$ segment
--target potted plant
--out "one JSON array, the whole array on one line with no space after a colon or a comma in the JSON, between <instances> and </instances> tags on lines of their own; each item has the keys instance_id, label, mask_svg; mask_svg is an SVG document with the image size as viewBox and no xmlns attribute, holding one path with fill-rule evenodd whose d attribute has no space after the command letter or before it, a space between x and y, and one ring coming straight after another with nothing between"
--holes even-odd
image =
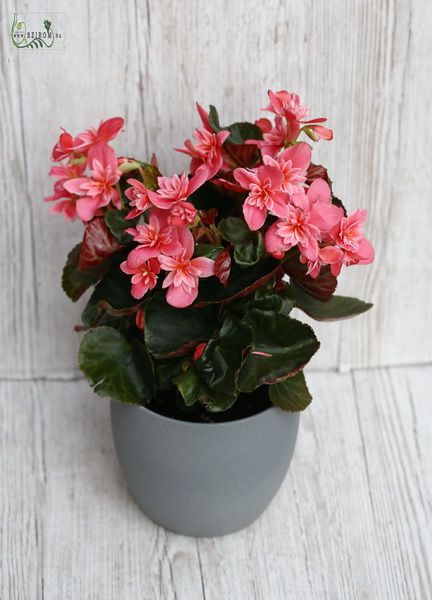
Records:
<instances>
[{"instance_id":1,"label":"potted plant","mask_svg":"<svg viewBox=\"0 0 432 600\"><path fill-rule=\"evenodd\" d=\"M295 306L319 321L355 316L369 309L371 304L334 294L342 266L372 263L374 252L362 229L367 212L359 209L348 215L341 201L335 196L325 167L312 163L310 141L333 138L323 118L310 119L297 94L270 91L267 110L273 118L222 126L214 106L207 112L197 104L201 125L179 151L190 157L190 171L170 176L162 175L154 155L149 163L116 154L111 143L124 126L123 118L112 118L74 137L64 129L53 149L51 175L55 177L52 211L70 220L80 219L84 226L82 241L70 251L63 273L62 287L73 302L92 287L78 330L86 331L79 350L79 366L96 393L112 398L112 428L119 461L133 496L151 518L173 531L196 536L221 535L247 526L267 507L282 482L294 451L300 412L312 401L302 370L320 346L311 327L290 315Z\"/></svg>"}]
</instances>

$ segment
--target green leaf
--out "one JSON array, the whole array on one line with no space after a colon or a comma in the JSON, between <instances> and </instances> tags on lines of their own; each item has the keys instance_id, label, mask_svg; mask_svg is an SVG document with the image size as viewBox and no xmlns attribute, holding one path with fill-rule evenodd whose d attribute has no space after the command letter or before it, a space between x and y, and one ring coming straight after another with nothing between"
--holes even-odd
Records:
<instances>
[{"instance_id":1,"label":"green leaf","mask_svg":"<svg viewBox=\"0 0 432 600\"><path fill-rule=\"evenodd\" d=\"M195 404L201 398L202 383L199 376L192 366L191 368L177 376L174 381L184 400L185 404L189 407Z\"/></svg>"},{"instance_id":2,"label":"green leaf","mask_svg":"<svg viewBox=\"0 0 432 600\"><path fill-rule=\"evenodd\" d=\"M223 249L223 247L219 245L205 244L204 243L196 245L194 255L200 257L206 257L210 258L214 260L219 254Z\"/></svg>"},{"instance_id":3,"label":"green leaf","mask_svg":"<svg viewBox=\"0 0 432 600\"><path fill-rule=\"evenodd\" d=\"M152 363L144 344L138 340L129 340L114 328L103 326L89 331L82 340L79 352L79 366L96 393L102 396L107 396L114 400L125 403L138 404L148 403L155 393L155 380Z\"/></svg>"},{"instance_id":4,"label":"green leaf","mask_svg":"<svg viewBox=\"0 0 432 600\"><path fill-rule=\"evenodd\" d=\"M310 327L284 314L269 310L252 309L246 316L244 320L251 328L253 341L251 349L239 372L238 381L238 389L248 392L253 390L260 385L275 383L293 375L304 367L319 347L319 343Z\"/></svg>"},{"instance_id":5,"label":"green leaf","mask_svg":"<svg viewBox=\"0 0 432 600\"><path fill-rule=\"evenodd\" d=\"M209 410L226 410L234 403L238 395L236 387L237 374L243 360L243 351L251 344L251 332L249 327L241 322L236 316L228 314L225 319L218 335L209 340L201 357L194 362L195 370L211 391L205 400L205 404Z\"/></svg>"},{"instance_id":6,"label":"green leaf","mask_svg":"<svg viewBox=\"0 0 432 600\"><path fill-rule=\"evenodd\" d=\"M132 241L132 236L124 231L126 229L135 226L139 219L139 217L132 220L126 220L125 217L130 211L126 209L121 210L108 210L105 214L105 222L111 232L123 246Z\"/></svg>"},{"instance_id":7,"label":"green leaf","mask_svg":"<svg viewBox=\"0 0 432 600\"><path fill-rule=\"evenodd\" d=\"M273 292L273 287L267 284L264 285L253 293L232 303L228 309L230 313L242 318L252 309L272 310L273 311L280 312L283 308L284 300L279 293ZM274 283L271 280L270 283Z\"/></svg>"},{"instance_id":8,"label":"green leaf","mask_svg":"<svg viewBox=\"0 0 432 600\"><path fill-rule=\"evenodd\" d=\"M249 122L237 122L231 125L224 127L220 125L219 117L216 108L212 105L210 105L209 114L209 124L216 133L222 130L226 130L230 131L230 136L228 137L227 142L233 144L242 144L249 139L263 140L263 134L258 126Z\"/></svg>"},{"instance_id":9,"label":"green leaf","mask_svg":"<svg viewBox=\"0 0 432 600\"><path fill-rule=\"evenodd\" d=\"M82 319L85 326L89 327L94 325L101 311L105 310L111 314L117 316L134 313L139 302L131 296L131 286L130 277L121 271L118 265L113 265L106 275L96 286L82 314Z\"/></svg>"},{"instance_id":10,"label":"green leaf","mask_svg":"<svg viewBox=\"0 0 432 600\"><path fill-rule=\"evenodd\" d=\"M181 373L184 360L183 358L174 358L166 360L160 361L155 362L155 370L157 382L157 386L158 390L168 390L172 389L174 385L173 380Z\"/></svg>"},{"instance_id":11,"label":"green leaf","mask_svg":"<svg viewBox=\"0 0 432 600\"><path fill-rule=\"evenodd\" d=\"M320 301L310 295L292 281L291 288L296 306L302 310L311 317L319 321L329 321L349 318L363 313L370 309L373 305L351 297L337 296L333 296L329 301Z\"/></svg>"},{"instance_id":12,"label":"green leaf","mask_svg":"<svg viewBox=\"0 0 432 600\"><path fill-rule=\"evenodd\" d=\"M218 227L222 237L234 245L246 243L254 239L254 233L249 228L246 222L242 218L236 217L227 217L229 218L222 219Z\"/></svg>"},{"instance_id":13,"label":"green leaf","mask_svg":"<svg viewBox=\"0 0 432 600\"><path fill-rule=\"evenodd\" d=\"M235 246L234 255L235 262L241 266L252 266L259 262L265 253L265 249L262 235L258 232L251 231L244 220L238 217L228 217L220 222L219 227L219 231L224 238Z\"/></svg>"},{"instance_id":14,"label":"green leaf","mask_svg":"<svg viewBox=\"0 0 432 600\"><path fill-rule=\"evenodd\" d=\"M170 355L184 355L188 353L201 341L207 341L212 335L215 328L215 309L211 306L203 308L188 308L180 309L170 306L162 296L155 296L149 300L145 307L145 335L146 343L150 353L156 357L162 357Z\"/></svg>"},{"instance_id":15,"label":"green leaf","mask_svg":"<svg viewBox=\"0 0 432 600\"><path fill-rule=\"evenodd\" d=\"M209 110L208 119L209 117L209 123L212 128L216 133L220 131L222 128L220 124L219 117L217 110L214 105L210 105Z\"/></svg>"},{"instance_id":16,"label":"green leaf","mask_svg":"<svg viewBox=\"0 0 432 600\"><path fill-rule=\"evenodd\" d=\"M233 401L232 396L211 388L204 382L195 369L194 365L191 365L188 370L177 377L174 381L185 402L186 406L190 407L198 402L206 406L207 409L212 412L219 412L227 409L232 405Z\"/></svg>"},{"instance_id":17,"label":"green leaf","mask_svg":"<svg viewBox=\"0 0 432 600\"><path fill-rule=\"evenodd\" d=\"M72 249L67 258L66 264L63 270L62 279L62 288L70 299L75 302L79 299L86 290L100 280L109 268L109 261L104 261L94 267L80 270L77 267L81 251L81 243Z\"/></svg>"},{"instance_id":18,"label":"green leaf","mask_svg":"<svg viewBox=\"0 0 432 600\"><path fill-rule=\"evenodd\" d=\"M247 140L251 139L256 140L263 140L263 135L261 129L256 125L252 123L248 122L237 122L225 128L231 133L227 141L233 144L243 144Z\"/></svg>"},{"instance_id":19,"label":"green leaf","mask_svg":"<svg viewBox=\"0 0 432 600\"><path fill-rule=\"evenodd\" d=\"M252 266L258 263L263 257L265 253L265 247L262 235L258 232L254 232L254 238L246 243L235 246L234 257L235 262L241 266Z\"/></svg>"},{"instance_id":20,"label":"green leaf","mask_svg":"<svg viewBox=\"0 0 432 600\"><path fill-rule=\"evenodd\" d=\"M295 375L284 380L284 381L274 384L269 387L269 394L271 402L276 406L286 411L296 412L304 410L312 401L312 397L307 387L303 372L300 372Z\"/></svg>"}]
</instances>

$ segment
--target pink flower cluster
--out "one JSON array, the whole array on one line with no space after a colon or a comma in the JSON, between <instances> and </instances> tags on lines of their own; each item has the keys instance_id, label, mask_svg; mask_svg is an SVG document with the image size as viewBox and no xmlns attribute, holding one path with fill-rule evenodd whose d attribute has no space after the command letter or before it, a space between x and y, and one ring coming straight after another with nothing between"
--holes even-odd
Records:
<instances>
[{"instance_id":1,"label":"pink flower cluster","mask_svg":"<svg viewBox=\"0 0 432 600\"><path fill-rule=\"evenodd\" d=\"M156 286L161 269L168 273L162 284L162 288L167 288L167 302L178 308L183 308L193 303L198 293L198 279L214 275L214 261L205 257L193 257L195 249L195 243L193 235L186 226L176 226L169 220L169 211L156 208L150 211L149 222L126 230L139 245L129 253L127 260L121 264L121 269L126 273L132 275L132 296L137 299L141 299L147 292Z\"/></svg>"},{"instance_id":2,"label":"pink flower cluster","mask_svg":"<svg viewBox=\"0 0 432 600\"><path fill-rule=\"evenodd\" d=\"M375 255L371 244L363 235L362 227L367 215L366 211L357 210L347 217L343 208L333 203L331 189L325 179L325 169L311 164L311 145L297 139L302 131L312 140L332 139L333 132L322 125L324 118L305 120L309 112L301 103L298 95L283 91L275 93L269 90L269 104L264 110L274 113L274 122L264 118L256 121L254 131L262 132L261 139L247 139L241 144L231 143L229 130L214 131L206 111L197 104L202 124L193 134L194 142L188 139L179 151L191 157L189 174L184 171L179 175L157 177L157 185L151 186L133 176L126 179L124 165L129 159L119 158L109 144L123 128L123 119L117 117L102 121L97 129L90 129L75 137L63 130L52 152L52 160L59 163L49 173L56 178L53 195L44 200L55 201L53 212L62 213L69 221L78 216L85 223L104 214L105 210L128 208L126 219L135 221L136 225L127 229L135 245L121 265L123 271L131 276L131 295L139 301L160 283L169 304L179 308L191 305L197 299L199 279L216 275L225 286L230 272L232 246L226 245L215 260L196 255L196 242L206 234L217 247L223 243L217 228L217 210L198 211L190 196L208 181L226 191L226 202L239 207L250 230L262 232L267 252L280 261L291 248L298 248L300 262L307 265L307 273L314 278L318 277L322 266L328 265L336 277L344 265L371 263ZM119 181L123 175L128 186L122 196Z\"/></svg>"},{"instance_id":3,"label":"pink flower cluster","mask_svg":"<svg viewBox=\"0 0 432 600\"><path fill-rule=\"evenodd\" d=\"M320 124L326 122L325 118L316 118L304 121L310 110L301 105L299 96L295 94L284 91L280 91L276 93L269 90L269 105L263 109L271 112L275 114L274 124L269 120L265 118L260 119L256 122L263 134L263 141L254 141L261 149L263 154L275 157L280 149L285 147L289 144L296 141L302 129L314 142L320 139L331 140L333 137L333 131Z\"/></svg>"},{"instance_id":4,"label":"pink flower cluster","mask_svg":"<svg viewBox=\"0 0 432 600\"><path fill-rule=\"evenodd\" d=\"M265 224L268 214L276 216L277 220L270 225L265 234L265 249L276 258L282 258L287 251L297 246L301 254L300 261L308 265L308 273L315 279L319 274L322 266L329 265L333 274L337 277L343 265L368 264L374 260L374 250L369 241L363 236L362 227L368 212L357 210L351 215L345 216L343 209L331 203L331 189L326 181L320 178L315 179L308 188L305 183L311 162L311 147L305 142L290 143L297 138L304 124L317 138L332 139L332 131L318 124L327 120L322 118L302 122L309 110L300 105L299 96L283 91L276 93L269 91L270 104L264 109L276 113L275 126L270 129L263 121L257 122L264 132L264 141L248 140L248 143L256 143L261 150L263 164L253 169L239 168L234 171L234 178L248 193L243 205L243 213L250 230L259 230Z\"/></svg>"},{"instance_id":5,"label":"pink flower cluster","mask_svg":"<svg viewBox=\"0 0 432 600\"><path fill-rule=\"evenodd\" d=\"M124 120L118 116L101 122L97 129L92 128L81 133L75 137L63 129L52 151L52 160L60 164L52 167L49 174L56 178L52 195L44 199L49 202L55 202L52 208L52 212L62 214L68 220L73 220L78 216L82 221L87 222L101 214L101 210L111 204L117 208L121 208L121 199L118 186L118 182L122 173L119 168L120 160L112 147L108 143L116 137L124 125ZM88 168L88 175L84 175Z\"/></svg>"}]
</instances>

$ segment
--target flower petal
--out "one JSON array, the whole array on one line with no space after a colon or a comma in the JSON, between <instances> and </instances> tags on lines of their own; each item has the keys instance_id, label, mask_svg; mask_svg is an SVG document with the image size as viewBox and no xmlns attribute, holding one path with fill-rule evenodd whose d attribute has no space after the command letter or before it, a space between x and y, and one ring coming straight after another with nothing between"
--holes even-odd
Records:
<instances>
[{"instance_id":1,"label":"flower petal","mask_svg":"<svg viewBox=\"0 0 432 600\"><path fill-rule=\"evenodd\" d=\"M316 226L323 232L328 232L339 223L344 214L342 208L331 204L317 203L312 206L310 217L310 223Z\"/></svg>"},{"instance_id":2,"label":"flower petal","mask_svg":"<svg viewBox=\"0 0 432 600\"><path fill-rule=\"evenodd\" d=\"M157 248L153 247L138 246L131 251L128 256L128 265L133 268L136 268L141 265L147 260L154 257L158 256L159 252Z\"/></svg>"},{"instance_id":3,"label":"flower petal","mask_svg":"<svg viewBox=\"0 0 432 600\"><path fill-rule=\"evenodd\" d=\"M236 168L233 173L234 177L239 184L245 189L249 189L251 185L259 183L259 180L255 172L242 168Z\"/></svg>"},{"instance_id":4,"label":"flower petal","mask_svg":"<svg viewBox=\"0 0 432 600\"><path fill-rule=\"evenodd\" d=\"M185 259L189 259L193 256L195 245L194 239L192 234L188 228L184 227L185 228L178 228L177 232L178 234L178 240L183 248L186 250L185 255Z\"/></svg>"},{"instance_id":5,"label":"flower petal","mask_svg":"<svg viewBox=\"0 0 432 600\"><path fill-rule=\"evenodd\" d=\"M215 264L214 261L209 258L205 257L198 257L191 260L192 266L199 270L199 278L205 278L214 275L214 268Z\"/></svg>"},{"instance_id":6,"label":"flower petal","mask_svg":"<svg viewBox=\"0 0 432 600\"><path fill-rule=\"evenodd\" d=\"M101 122L98 129L97 136L99 141L107 142L115 138L118 134L124 125L124 119L120 117L114 117L105 120Z\"/></svg>"},{"instance_id":7,"label":"flower petal","mask_svg":"<svg viewBox=\"0 0 432 600\"><path fill-rule=\"evenodd\" d=\"M324 179L318 178L313 181L307 192L308 200L309 198L310 203L314 203L319 202L328 204L331 200L331 193L330 188L328 184Z\"/></svg>"},{"instance_id":8,"label":"flower petal","mask_svg":"<svg viewBox=\"0 0 432 600\"><path fill-rule=\"evenodd\" d=\"M86 177L81 177L79 178L74 178L63 182L63 187L68 191L75 194L81 195L84 193L81 189L82 184L88 183L90 180L91 182L90 178Z\"/></svg>"},{"instance_id":9,"label":"flower petal","mask_svg":"<svg viewBox=\"0 0 432 600\"><path fill-rule=\"evenodd\" d=\"M243 213L250 230L254 231L260 229L266 220L267 212L267 208L259 208L246 203L248 202L246 201L243 206Z\"/></svg>"},{"instance_id":10,"label":"flower petal","mask_svg":"<svg viewBox=\"0 0 432 600\"><path fill-rule=\"evenodd\" d=\"M306 142L302 142L290 147L285 150L280 154L279 158L285 161L292 160L292 166L296 168L307 169L310 163L311 159L311 147Z\"/></svg>"},{"instance_id":11,"label":"flower petal","mask_svg":"<svg viewBox=\"0 0 432 600\"><path fill-rule=\"evenodd\" d=\"M82 220L86 222L91 220L95 215L97 211L100 207L100 198L94 197L83 196L77 200L76 205L76 210L78 215Z\"/></svg>"},{"instance_id":12,"label":"flower petal","mask_svg":"<svg viewBox=\"0 0 432 600\"><path fill-rule=\"evenodd\" d=\"M186 290L183 285L176 287L174 285L170 285L167 291L166 299L169 304L174 307L179 308L184 308L192 304L196 298L198 294L198 287L196 286L187 291Z\"/></svg>"},{"instance_id":13,"label":"flower petal","mask_svg":"<svg viewBox=\"0 0 432 600\"><path fill-rule=\"evenodd\" d=\"M288 203L289 195L283 192L278 192L273 195L273 199L274 203L273 205L272 212L273 213L280 218L285 218L289 216L290 208Z\"/></svg>"}]
</instances>

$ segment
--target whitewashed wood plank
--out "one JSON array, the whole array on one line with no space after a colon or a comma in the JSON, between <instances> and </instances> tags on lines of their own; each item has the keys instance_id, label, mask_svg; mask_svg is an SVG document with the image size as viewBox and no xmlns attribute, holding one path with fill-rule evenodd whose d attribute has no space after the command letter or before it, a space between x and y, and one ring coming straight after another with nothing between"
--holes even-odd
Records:
<instances>
[{"instance_id":1,"label":"whitewashed wood plank","mask_svg":"<svg viewBox=\"0 0 432 600\"><path fill-rule=\"evenodd\" d=\"M21 86L19 65L11 53L12 43L8 35L9 27L9 3L2 0L0 7L1 30L0 43L0 193L1 200L0 207L1 234L0 239L0 276L2 283L2 292L0 296L0 335L2 354L2 361L0 367L0 375L9 376L32 371L33 361L32 350L37 327L39 310L39 300L36 290L36 237L33 220L33 206L28 175L28 158L26 154L23 119L23 91Z\"/></svg>"},{"instance_id":2,"label":"whitewashed wood plank","mask_svg":"<svg viewBox=\"0 0 432 600\"><path fill-rule=\"evenodd\" d=\"M345 139L349 140L347 161L341 155L337 175L349 163L349 179L343 179L342 195L348 199L350 208L361 204L370 210L369 234L377 250L376 263L370 268L357 268L344 278L342 288L351 295L361 293L376 305L368 317L345 323L341 337L340 366L364 366L430 362L432 349L428 342L432 337L432 307L429 300L432 290L431 268L422 261L422 246L428 243L431 185L430 179L421 183L417 175L428 170L432 143L432 134L428 127L421 135L421 140L412 132L419 131L419 121L430 122L432 115L432 87L426 73L430 71L432 44L430 33L432 22L432 4L418 0L386 3L355 3L352 18L362 18L363 26L354 33L355 51L351 48L347 55L352 64L356 80L350 91L353 120L347 118L345 109L344 125L339 131L338 154ZM416 196L416 201L412 204L408 198Z\"/></svg>"},{"instance_id":3,"label":"whitewashed wood plank","mask_svg":"<svg viewBox=\"0 0 432 600\"><path fill-rule=\"evenodd\" d=\"M43 600L42 562L43 558L43 516L45 477L43 458L43 432L42 421L37 399L38 386L33 383L0 383L0 598L7 600Z\"/></svg>"},{"instance_id":4,"label":"whitewashed wood plank","mask_svg":"<svg viewBox=\"0 0 432 600\"><path fill-rule=\"evenodd\" d=\"M432 594L432 529L431 525L432 481L432 451L430 442L432 433L432 407L429 388L432 382L432 367L403 369L363 371L354 374L354 378L357 395L358 414L367 473L371 507L374 515L376 545L379 550L381 570L388 578L388 586L393 585L396 592L407 598L430 598Z\"/></svg>"}]
</instances>

